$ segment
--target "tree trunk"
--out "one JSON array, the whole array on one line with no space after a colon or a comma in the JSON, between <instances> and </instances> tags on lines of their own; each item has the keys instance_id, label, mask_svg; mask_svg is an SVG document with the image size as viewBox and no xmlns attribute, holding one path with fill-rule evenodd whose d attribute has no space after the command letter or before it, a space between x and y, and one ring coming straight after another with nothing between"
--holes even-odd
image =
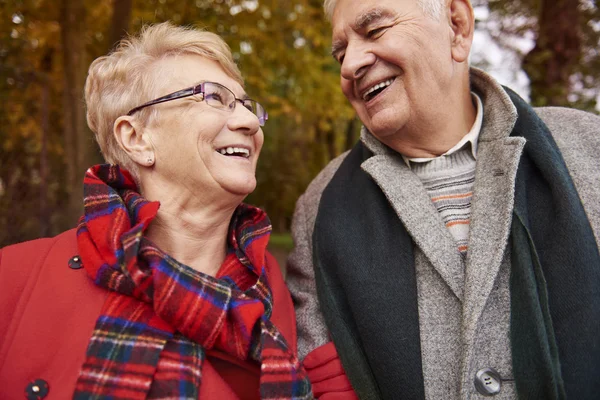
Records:
<instances>
[{"instance_id":1,"label":"tree trunk","mask_svg":"<svg viewBox=\"0 0 600 400\"><path fill-rule=\"evenodd\" d=\"M336 137L335 132L332 128L326 133L325 138L326 138L327 154L330 160L334 159L338 154L337 150L336 141Z\"/></svg>"},{"instance_id":2,"label":"tree trunk","mask_svg":"<svg viewBox=\"0 0 600 400\"><path fill-rule=\"evenodd\" d=\"M535 46L526 56L523 61L523 68L529 77L531 92L531 103L536 106L564 106L569 104L568 97L570 89L570 78L580 58L582 49L582 41L580 31L580 21L579 0L541 0L539 24L539 31Z\"/></svg>"},{"instance_id":3,"label":"tree trunk","mask_svg":"<svg viewBox=\"0 0 600 400\"><path fill-rule=\"evenodd\" d=\"M357 117L355 117L350 120L346 129L345 140L344 151L351 149L352 149L355 144L356 141L355 132L357 120Z\"/></svg>"},{"instance_id":4,"label":"tree trunk","mask_svg":"<svg viewBox=\"0 0 600 400\"><path fill-rule=\"evenodd\" d=\"M89 162L90 149L92 144L89 138L86 123L83 96L83 91L87 67L85 41L85 12L84 3L80 0L62 0L60 22L63 60L64 98L64 138L67 192L69 197L68 208L66 212L66 221L69 226L73 226L81 213L82 207L82 189L83 173L86 168L84 163Z\"/></svg>"},{"instance_id":5,"label":"tree trunk","mask_svg":"<svg viewBox=\"0 0 600 400\"><path fill-rule=\"evenodd\" d=\"M49 121L50 109L50 76L52 69L53 53L53 49L49 49L43 58L41 68L42 72L39 80L41 87L41 133L42 135L40 157L40 212L39 216L40 224L40 237L46 237L50 235L50 216L48 200L48 180L49 174L48 151Z\"/></svg>"},{"instance_id":6,"label":"tree trunk","mask_svg":"<svg viewBox=\"0 0 600 400\"><path fill-rule=\"evenodd\" d=\"M113 0L113 13L109 36L109 51L115 48L119 41L126 36L129 30L132 11L133 0Z\"/></svg>"}]
</instances>

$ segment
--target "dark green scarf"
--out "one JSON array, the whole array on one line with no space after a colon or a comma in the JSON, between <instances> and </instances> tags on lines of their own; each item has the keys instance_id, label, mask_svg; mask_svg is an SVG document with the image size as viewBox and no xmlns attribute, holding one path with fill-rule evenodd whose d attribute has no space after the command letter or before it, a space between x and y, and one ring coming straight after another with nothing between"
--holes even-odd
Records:
<instances>
[{"instance_id":1,"label":"dark green scarf","mask_svg":"<svg viewBox=\"0 0 600 400\"><path fill-rule=\"evenodd\" d=\"M531 108L513 92L506 89L518 111L518 118L511 136L521 136L527 140L517 173L513 219L511 230L511 326L510 331L514 377L520 399L598 399L600 394L600 256L592 230L564 161L548 129ZM313 253L318 296L323 314L347 374L361 399L424 399L416 284L412 239L379 188L359 166L373 154L359 142L348 155L322 194L313 237Z\"/></svg>"}]
</instances>

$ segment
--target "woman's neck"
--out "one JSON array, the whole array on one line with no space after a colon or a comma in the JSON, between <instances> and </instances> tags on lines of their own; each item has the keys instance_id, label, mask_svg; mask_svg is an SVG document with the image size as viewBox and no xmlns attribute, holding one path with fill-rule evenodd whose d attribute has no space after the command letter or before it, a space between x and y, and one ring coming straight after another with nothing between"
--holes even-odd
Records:
<instances>
[{"instance_id":1,"label":"woman's neck","mask_svg":"<svg viewBox=\"0 0 600 400\"><path fill-rule=\"evenodd\" d=\"M199 209L191 210L187 208L176 207L172 204L162 204L157 215L148 228L145 236L171 257L184 264L198 271L215 277L226 256L228 229L235 207L218 208L214 207L206 207Z\"/></svg>"}]
</instances>

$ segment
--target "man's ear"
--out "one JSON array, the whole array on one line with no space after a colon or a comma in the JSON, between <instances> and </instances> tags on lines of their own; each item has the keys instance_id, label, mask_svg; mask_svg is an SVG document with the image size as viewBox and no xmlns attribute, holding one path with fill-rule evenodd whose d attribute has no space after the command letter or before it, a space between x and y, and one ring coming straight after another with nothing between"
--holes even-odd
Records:
<instances>
[{"instance_id":1,"label":"man's ear","mask_svg":"<svg viewBox=\"0 0 600 400\"><path fill-rule=\"evenodd\" d=\"M470 0L450 0L449 5L449 20L450 26L453 32L451 53L453 58L456 62L466 62L468 59L472 44L474 31L474 12Z\"/></svg>"},{"instance_id":2,"label":"man's ear","mask_svg":"<svg viewBox=\"0 0 600 400\"><path fill-rule=\"evenodd\" d=\"M113 133L119 145L131 159L138 165L148 167L154 165L155 159L154 148L150 140L149 134L142 129L142 125L134 117L128 116L120 116L115 122L113 126Z\"/></svg>"}]
</instances>

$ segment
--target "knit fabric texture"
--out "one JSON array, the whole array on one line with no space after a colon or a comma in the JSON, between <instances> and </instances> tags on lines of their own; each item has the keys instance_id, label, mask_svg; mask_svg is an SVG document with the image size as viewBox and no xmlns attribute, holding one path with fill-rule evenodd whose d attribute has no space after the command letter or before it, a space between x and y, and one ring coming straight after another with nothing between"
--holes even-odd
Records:
<instances>
[{"instance_id":1,"label":"knit fabric texture","mask_svg":"<svg viewBox=\"0 0 600 400\"><path fill-rule=\"evenodd\" d=\"M84 213L78 228L78 246L85 269L95 284L110 291L90 340L85 361L76 385L75 399L117 399L198 398L206 349L217 349L242 360L253 360L261 365L260 394L262 399L312 399L310 384L300 363L285 339L270 320L273 299L265 269L265 251L271 229L270 221L262 210L242 203L234 212L228 234L228 254L216 277L209 276L180 263L163 252L143 235L157 213L159 204L145 200L138 192L131 175L117 166L101 165L88 169L84 181Z\"/></svg>"},{"instance_id":2,"label":"knit fabric texture","mask_svg":"<svg viewBox=\"0 0 600 400\"><path fill-rule=\"evenodd\" d=\"M411 170L419 177L446 226L455 240L462 257L465 259L468 251L469 229L476 162L470 149L470 143L461 149L449 155L437 157L427 162L411 162Z\"/></svg>"}]
</instances>

